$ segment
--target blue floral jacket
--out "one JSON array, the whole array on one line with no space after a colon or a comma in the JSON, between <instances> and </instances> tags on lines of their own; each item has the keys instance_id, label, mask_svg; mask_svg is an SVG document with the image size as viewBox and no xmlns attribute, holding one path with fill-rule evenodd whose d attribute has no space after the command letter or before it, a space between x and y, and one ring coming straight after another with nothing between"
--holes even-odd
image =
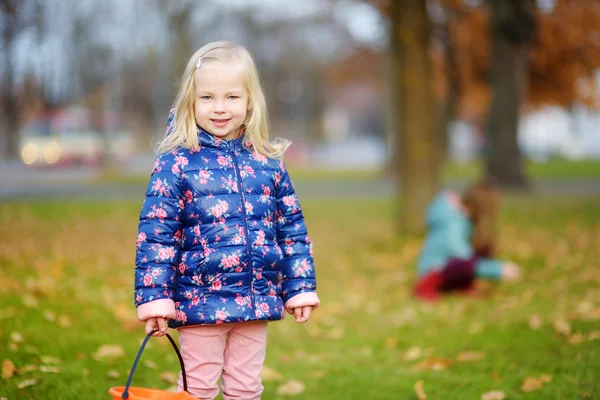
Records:
<instances>
[{"instance_id":1,"label":"blue floral jacket","mask_svg":"<svg viewBox=\"0 0 600 400\"><path fill-rule=\"evenodd\" d=\"M285 316L284 303L297 294L317 291L311 241L308 237L303 215L290 178L282 161L274 160L252 151L251 143L241 138L227 141L217 138L199 128L200 150L182 149L157 156L141 211L137 243L135 279L135 306L161 299L174 300L176 319L168 321L171 328L200 324L210 324L259 320L279 320ZM170 114L167 132L174 126L174 113Z\"/></svg>"}]
</instances>

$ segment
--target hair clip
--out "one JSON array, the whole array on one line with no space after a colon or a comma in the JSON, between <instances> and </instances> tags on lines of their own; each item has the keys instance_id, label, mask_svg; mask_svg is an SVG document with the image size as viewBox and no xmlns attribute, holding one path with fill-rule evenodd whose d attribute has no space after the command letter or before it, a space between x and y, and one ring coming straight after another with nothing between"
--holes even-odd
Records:
<instances>
[{"instance_id":1,"label":"hair clip","mask_svg":"<svg viewBox=\"0 0 600 400\"><path fill-rule=\"evenodd\" d=\"M200 68L201 64L201 59L198 59L198 60L195 65L195 68L198 69Z\"/></svg>"}]
</instances>

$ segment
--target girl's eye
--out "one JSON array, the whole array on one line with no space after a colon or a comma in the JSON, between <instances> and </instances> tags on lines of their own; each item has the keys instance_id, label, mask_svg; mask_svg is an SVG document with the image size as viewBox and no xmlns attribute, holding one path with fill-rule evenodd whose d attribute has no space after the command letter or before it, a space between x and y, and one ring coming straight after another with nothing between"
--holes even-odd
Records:
<instances>
[{"instance_id":1,"label":"girl's eye","mask_svg":"<svg viewBox=\"0 0 600 400\"><path fill-rule=\"evenodd\" d=\"M201 96L200 98L203 100L209 100L212 98L209 96Z\"/></svg>"},{"instance_id":2,"label":"girl's eye","mask_svg":"<svg viewBox=\"0 0 600 400\"><path fill-rule=\"evenodd\" d=\"M234 99L239 99L239 96L237 96L231 95L233 96L229 96L229 99L236 100Z\"/></svg>"}]
</instances>

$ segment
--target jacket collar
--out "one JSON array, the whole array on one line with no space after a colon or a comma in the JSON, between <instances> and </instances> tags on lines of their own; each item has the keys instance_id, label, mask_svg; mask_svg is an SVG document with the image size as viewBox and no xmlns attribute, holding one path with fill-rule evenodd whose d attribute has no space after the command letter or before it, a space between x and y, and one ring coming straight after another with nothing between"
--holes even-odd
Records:
<instances>
[{"instance_id":1,"label":"jacket collar","mask_svg":"<svg viewBox=\"0 0 600 400\"><path fill-rule=\"evenodd\" d=\"M252 145L250 141L245 139L245 133L236 138L228 140L219 138L212 135L202 128L198 126L198 134L199 142L202 147L218 148L225 151L233 149L233 150L242 148L251 149Z\"/></svg>"}]
</instances>

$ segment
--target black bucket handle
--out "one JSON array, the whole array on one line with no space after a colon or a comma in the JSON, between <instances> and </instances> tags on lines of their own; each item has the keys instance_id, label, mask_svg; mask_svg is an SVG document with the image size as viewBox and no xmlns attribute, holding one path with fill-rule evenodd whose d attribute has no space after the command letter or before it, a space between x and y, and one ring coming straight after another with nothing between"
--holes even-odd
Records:
<instances>
[{"instance_id":1,"label":"black bucket handle","mask_svg":"<svg viewBox=\"0 0 600 400\"><path fill-rule=\"evenodd\" d=\"M129 388L138 363L145 348L149 340L155 332L159 332L156 330L149 333L145 338L139 350L131 370L126 384L125 389L121 397L123 399L129 399ZM183 359L177 345L171 336L167 332L166 336L169 340L173 347L178 357L182 373L183 385L184 391L188 391L186 373L184 364Z\"/></svg>"}]
</instances>

